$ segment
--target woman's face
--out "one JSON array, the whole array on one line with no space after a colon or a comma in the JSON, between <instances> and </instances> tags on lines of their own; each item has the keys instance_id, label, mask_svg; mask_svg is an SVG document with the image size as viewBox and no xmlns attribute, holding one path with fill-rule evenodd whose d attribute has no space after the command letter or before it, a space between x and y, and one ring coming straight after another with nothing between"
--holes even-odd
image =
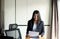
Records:
<instances>
[{"instance_id":1,"label":"woman's face","mask_svg":"<svg viewBox=\"0 0 60 39\"><path fill-rule=\"evenodd\" d=\"M34 17L34 21L37 21L38 19L38 14L35 14Z\"/></svg>"}]
</instances>

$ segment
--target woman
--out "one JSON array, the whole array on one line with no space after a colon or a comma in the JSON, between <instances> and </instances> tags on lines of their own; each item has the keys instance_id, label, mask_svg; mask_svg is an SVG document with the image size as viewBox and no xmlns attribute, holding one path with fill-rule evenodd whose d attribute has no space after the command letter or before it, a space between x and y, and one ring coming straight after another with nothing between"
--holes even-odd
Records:
<instances>
[{"instance_id":1,"label":"woman","mask_svg":"<svg viewBox=\"0 0 60 39\"><path fill-rule=\"evenodd\" d=\"M33 13L32 19L28 21L28 25L27 29L26 36L30 36L28 35L29 33L29 31L34 31L39 32L39 35L43 36L44 34L44 25L43 21L42 21L38 10L35 10Z\"/></svg>"}]
</instances>

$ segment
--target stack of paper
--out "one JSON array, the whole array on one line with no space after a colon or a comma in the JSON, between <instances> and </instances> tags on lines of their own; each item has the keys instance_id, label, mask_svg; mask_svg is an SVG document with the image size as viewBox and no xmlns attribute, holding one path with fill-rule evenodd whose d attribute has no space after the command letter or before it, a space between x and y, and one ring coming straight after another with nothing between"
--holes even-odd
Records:
<instances>
[{"instance_id":1,"label":"stack of paper","mask_svg":"<svg viewBox=\"0 0 60 39\"><path fill-rule=\"evenodd\" d=\"M32 39L40 39L38 38L29 38Z\"/></svg>"},{"instance_id":2,"label":"stack of paper","mask_svg":"<svg viewBox=\"0 0 60 39\"><path fill-rule=\"evenodd\" d=\"M29 36L39 36L39 32L31 31L29 31Z\"/></svg>"}]
</instances>

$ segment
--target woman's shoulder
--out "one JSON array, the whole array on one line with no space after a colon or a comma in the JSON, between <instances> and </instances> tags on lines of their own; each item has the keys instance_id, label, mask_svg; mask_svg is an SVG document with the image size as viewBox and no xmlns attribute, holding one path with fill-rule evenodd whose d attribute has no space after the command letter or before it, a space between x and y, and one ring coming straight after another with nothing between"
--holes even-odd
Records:
<instances>
[{"instance_id":1,"label":"woman's shoulder","mask_svg":"<svg viewBox=\"0 0 60 39\"><path fill-rule=\"evenodd\" d=\"M39 21L42 22L43 24L43 21Z\"/></svg>"},{"instance_id":2,"label":"woman's shoulder","mask_svg":"<svg viewBox=\"0 0 60 39\"><path fill-rule=\"evenodd\" d=\"M31 23L32 21L33 20L29 20L28 23Z\"/></svg>"},{"instance_id":3,"label":"woman's shoulder","mask_svg":"<svg viewBox=\"0 0 60 39\"><path fill-rule=\"evenodd\" d=\"M32 22L32 20L27 21L30 22Z\"/></svg>"},{"instance_id":4,"label":"woman's shoulder","mask_svg":"<svg viewBox=\"0 0 60 39\"><path fill-rule=\"evenodd\" d=\"M44 21L39 21L42 22Z\"/></svg>"}]
</instances>

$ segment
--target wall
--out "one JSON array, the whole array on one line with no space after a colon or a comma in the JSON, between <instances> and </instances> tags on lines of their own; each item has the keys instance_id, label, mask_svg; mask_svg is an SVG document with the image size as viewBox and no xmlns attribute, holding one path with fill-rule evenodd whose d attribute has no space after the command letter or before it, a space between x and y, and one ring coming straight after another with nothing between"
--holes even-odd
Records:
<instances>
[{"instance_id":1,"label":"wall","mask_svg":"<svg viewBox=\"0 0 60 39\"><path fill-rule=\"evenodd\" d=\"M16 22L17 24L22 25L24 24L24 25L27 25L27 21L30 20L32 16L32 14L34 10L39 10L40 11L41 17L44 22L45 25L50 25L51 22L51 2L50 2L51 0L42 0L42 1L41 0L22 0L22 1L21 0L18 0L16 1ZM20 2L21 1L21 2ZM47 2L46 2L47 1ZM49 23L50 22L50 23Z\"/></svg>"},{"instance_id":2,"label":"wall","mask_svg":"<svg viewBox=\"0 0 60 39\"><path fill-rule=\"evenodd\" d=\"M59 24L58 32L59 30L58 35L58 39L60 39L60 0L58 0L57 4L58 2L58 16L59 20L58 18L59 23L58 26Z\"/></svg>"},{"instance_id":3,"label":"wall","mask_svg":"<svg viewBox=\"0 0 60 39\"><path fill-rule=\"evenodd\" d=\"M33 11L37 9L38 10L40 11L41 17L44 22L44 25L51 25L51 12L52 14L51 9L51 0L16 0L16 13L15 12L15 0L4 0L4 27L5 25L4 29L6 30L9 29L9 24L11 24L15 23L15 20L16 20L16 23L19 25L27 25L28 20L30 20L32 16ZM45 35L44 35L46 39L50 39L50 33L51 35L50 30L51 32L51 26L44 26L45 30ZM25 39L26 32L27 26L19 26L18 28L21 30L22 38ZM16 16L14 15L16 14ZM47 2L46 3L46 1L47 1ZM24 34L23 35L23 33L24 33ZM16 19L15 19L15 18L16 18Z\"/></svg>"},{"instance_id":4,"label":"wall","mask_svg":"<svg viewBox=\"0 0 60 39\"><path fill-rule=\"evenodd\" d=\"M9 24L15 23L15 0L5 0L4 3L4 25L5 27L3 28L8 29L9 28Z\"/></svg>"}]
</instances>

